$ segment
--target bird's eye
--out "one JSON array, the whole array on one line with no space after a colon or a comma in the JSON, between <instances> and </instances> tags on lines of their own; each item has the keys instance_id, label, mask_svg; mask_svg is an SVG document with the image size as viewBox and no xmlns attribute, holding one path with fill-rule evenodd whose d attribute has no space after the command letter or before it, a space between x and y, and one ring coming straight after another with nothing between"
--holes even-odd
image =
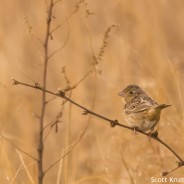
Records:
<instances>
[{"instance_id":1,"label":"bird's eye","mask_svg":"<svg viewBox=\"0 0 184 184\"><path fill-rule=\"evenodd\" d=\"M133 91L130 91L129 94L133 94Z\"/></svg>"}]
</instances>

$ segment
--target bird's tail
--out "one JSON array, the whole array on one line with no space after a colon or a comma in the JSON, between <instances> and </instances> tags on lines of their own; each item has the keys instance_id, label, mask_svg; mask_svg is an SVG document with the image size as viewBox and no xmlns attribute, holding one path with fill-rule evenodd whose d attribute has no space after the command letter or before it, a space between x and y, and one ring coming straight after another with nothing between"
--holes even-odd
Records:
<instances>
[{"instance_id":1,"label":"bird's tail","mask_svg":"<svg viewBox=\"0 0 184 184\"><path fill-rule=\"evenodd\" d=\"M157 108L161 110L165 108L172 106L170 105L165 104L161 104L156 107Z\"/></svg>"}]
</instances>

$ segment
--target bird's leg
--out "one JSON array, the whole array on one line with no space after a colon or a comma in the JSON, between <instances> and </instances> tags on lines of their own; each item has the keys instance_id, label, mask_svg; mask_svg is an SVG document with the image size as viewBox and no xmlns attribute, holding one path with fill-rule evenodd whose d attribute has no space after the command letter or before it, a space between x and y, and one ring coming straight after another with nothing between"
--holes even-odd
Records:
<instances>
[{"instance_id":1,"label":"bird's leg","mask_svg":"<svg viewBox=\"0 0 184 184\"><path fill-rule=\"evenodd\" d=\"M133 127L133 134L136 135L137 134L137 130L136 132L137 128L138 127Z\"/></svg>"},{"instance_id":2,"label":"bird's leg","mask_svg":"<svg viewBox=\"0 0 184 184\"><path fill-rule=\"evenodd\" d=\"M154 127L153 129L150 130L152 131L148 132L148 137L150 143L150 138L153 137L158 137L158 131L156 131L158 130L154 131Z\"/></svg>"},{"instance_id":3,"label":"bird's leg","mask_svg":"<svg viewBox=\"0 0 184 184\"><path fill-rule=\"evenodd\" d=\"M133 134L136 135L137 131L136 133L136 128L133 129Z\"/></svg>"},{"instance_id":4,"label":"bird's leg","mask_svg":"<svg viewBox=\"0 0 184 184\"><path fill-rule=\"evenodd\" d=\"M152 131L148 132L148 139L150 143L151 141L150 142L151 139Z\"/></svg>"}]
</instances>

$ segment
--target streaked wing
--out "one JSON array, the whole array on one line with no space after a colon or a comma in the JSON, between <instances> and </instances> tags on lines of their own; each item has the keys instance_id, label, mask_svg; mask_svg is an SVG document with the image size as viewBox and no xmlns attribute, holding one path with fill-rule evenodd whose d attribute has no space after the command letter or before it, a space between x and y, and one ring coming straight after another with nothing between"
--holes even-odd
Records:
<instances>
[{"instance_id":1,"label":"streaked wing","mask_svg":"<svg viewBox=\"0 0 184 184\"><path fill-rule=\"evenodd\" d=\"M129 106L126 110L127 113L136 113L144 111L149 109L151 109L149 108L153 106L150 104L144 103L142 103L137 106L132 106L134 105Z\"/></svg>"},{"instance_id":2,"label":"streaked wing","mask_svg":"<svg viewBox=\"0 0 184 184\"><path fill-rule=\"evenodd\" d=\"M148 97L146 98L139 98L139 103L130 103L128 107L126 108L125 112L129 114L130 113L136 113L144 111L150 109L151 107L158 106L158 104L150 98Z\"/></svg>"}]
</instances>

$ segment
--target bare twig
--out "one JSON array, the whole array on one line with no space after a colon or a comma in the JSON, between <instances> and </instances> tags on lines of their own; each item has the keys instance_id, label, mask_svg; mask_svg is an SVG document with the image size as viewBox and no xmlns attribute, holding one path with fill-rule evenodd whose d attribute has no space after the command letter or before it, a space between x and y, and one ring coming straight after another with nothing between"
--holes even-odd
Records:
<instances>
[{"instance_id":1,"label":"bare twig","mask_svg":"<svg viewBox=\"0 0 184 184\"><path fill-rule=\"evenodd\" d=\"M67 85L67 87L62 91L66 92L70 91L74 89L81 83L85 80L92 71L93 70L89 70L77 83L70 87L70 83L66 74L66 72L65 67L62 67L62 73L64 73L64 77L66 81ZM48 133L47 134L44 139L46 139L49 133L54 126L55 124L56 126L55 125L56 129L56 133L57 131L57 125L60 121L61 116L62 118L62 113L64 109L64 104L69 101L65 100L64 100L62 104L63 106L61 110L53 121L47 124L44 128L44 130L49 127L50 127L50 129ZM57 97L52 98L51 100L55 98ZM71 92L70 95L68 96L71 96ZM47 102L49 102L48 100Z\"/></svg>"},{"instance_id":2,"label":"bare twig","mask_svg":"<svg viewBox=\"0 0 184 184\"><path fill-rule=\"evenodd\" d=\"M67 76L66 69L65 67L62 67L62 73L64 74L64 78L66 81L66 83L67 87L63 89L65 90L62 91L66 92L71 91L74 89L81 83L85 80L92 71L90 70L75 84L72 86L70 86L70 82ZM49 134L51 130L54 126L55 124L56 126L55 125L56 129L56 133L58 128L57 125L59 122L60 124L60 119L62 116L64 108L64 104L69 101L64 100L62 104L62 108L58 114L55 118L54 120L49 123L44 127L44 132L48 127L50 128L47 134L44 139L45 140ZM51 100L47 101L47 103L56 98L56 97L52 98ZM69 96L71 97L71 92Z\"/></svg>"},{"instance_id":3,"label":"bare twig","mask_svg":"<svg viewBox=\"0 0 184 184\"><path fill-rule=\"evenodd\" d=\"M63 106L62 108L57 115L54 120L49 123L44 127L44 132L46 128L50 127L51 128L56 124L60 122L60 118L62 117L63 113ZM57 131L56 130L56 132L57 132Z\"/></svg>"},{"instance_id":4,"label":"bare twig","mask_svg":"<svg viewBox=\"0 0 184 184\"><path fill-rule=\"evenodd\" d=\"M48 56L48 60L52 58L50 57L52 57L64 48L68 42L70 34L70 30L68 27L68 33L66 38L65 41L62 46L61 46L56 50L52 52L54 53L52 53Z\"/></svg>"},{"instance_id":5,"label":"bare twig","mask_svg":"<svg viewBox=\"0 0 184 184\"><path fill-rule=\"evenodd\" d=\"M65 157L66 156L73 151L73 150L78 144L80 142L88 128L91 117L90 116L87 122L87 124L85 128L81 134L81 135L78 140L74 143L73 144L63 155L48 167L45 172L46 172ZM64 74L64 78L66 81L66 83L68 87L63 90L66 92L71 91L77 87L81 82L83 82L92 71L91 70L86 73L76 84L71 87L70 86L70 82L67 75L66 70L66 68L64 67L62 67L62 73ZM94 92L94 97L91 109L93 109L95 100L96 92L96 90ZM63 103L63 106L61 112L62 113L64 108L64 104L69 101L65 100ZM71 93L70 92L69 98L71 97ZM96 89L96 85L95 88ZM52 125L54 125L53 123ZM96 77L95 78L96 80Z\"/></svg>"},{"instance_id":6,"label":"bare twig","mask_svg":"<svg viewBox=\"0 0 184 184\"><path fill-rule=\"evenodd\" d=\"M66 82L66 87L65 87L64 92L66 88L67 89L70 88L70 82L66 71L66 67L64 66L62 66L61 71L61 72L63 75L64 79Z\"/></svg>"},{"instance_id":7,"label":"bare twig","mask_svg":"<svg viewBox=\"0 0 184 184\"><path fill-rule=\"evenodd\" d=\"M16 85L20 84L21 85L36 89L43 91L44 91L55 96L57 96L63 98L76 106L84 110L85 112L85 114L91 114L110 123L112 127L118 126L124 128L131 130L134 130L134 128L128 126L120 123L116 120L113 120L99 114L92 111L81 105L69 98L64 95L66 94L62 91L58 91L60 92L55 93L46 89L39 87L41 86L35 85L31 85L26 83L20 82L14 79L13 80L13 84ZM168 145L157 136L153 134L151 135L148 133L143 132L139 130L136 130L136 132L138 132L144 135L149 136L153 139L160 143L161 144L169 150L179 161L178 166L175 170L183 166L184 166L184 160ZM168 174L171 172L163 172Z\"/></svg>"},{"instance_id":8,"label":"bare twig","mask_svg":"<svg viewBox=\"0 0 184 184\"><path fill-rule=\"evenodd\" d=\"M66 92L70 91L74 89L82 82L87 78L90 73L92 73L92 70L89 70L77 83L70 87L70 86L62 91Z\"/></svg>"},{"instance_id":9,"label":"bare twig","mask_svg":"<svg viewBox=\"0 0 184 184\"><path fill-rule=\"evenodd\" d=\"M51 35L65 24L69 21L72 17L79 9L80 5L83 1L84 0L80 0L76 5L74 9L71 13L65 20L64 22L60 24L50 31L50 33Z\"/></svg>"},{"instance_id":10,"label":"bare twig","mask_svg":"<svg viewBox=\"0 0 184 184\"><path fill-rule=\"evenodd\" d=\"M15 180L18 175L18 174L22 168L22 163L19 168L17 170L10 183L11 184L13 184Z\"/></svg>"},{"instance_id":11,"label":"bare twig","mask_svg":"<svg viewBox=\"0 0 184 184\"><path fill-rule=\"evenodd\" d=\"M42 93L42 103L40 120L39 129L39 141L37 150L38 152L38 183L41 184L43 183L44 174L43 169L43 161L44 143L43 131L44 129L44 120L46 105L46 92L43 90ZM47 19L46 30L45 38L44 43L44 59L43 76L43 89L45 89L46 89L47 75L48 56L48 49L50 34L50 30L52 18L52 12L54 5L54 0L50 0L50 2ZM37 83L36 87L38 85Z\"/></svg>"},{"instance_id":12,"label":"bare twig","mask_svg":"<svg viewBox=\"0 0 184 184\"><path fill-rule=\"evenodd\" d=\"M28 169L28 168L25 163L21 154L18 150L16 150L20 158L22 165L22 166L25 170L29 179L32 184L34 184L34 181Z\"/></svg>"},{"instance_id":13,"label":"bare twig","mask_svg":"<svg viewBox=\"0 0 184 184\"><path fill-rule=\"evenodd\" d=\"M51 122L52 124L49 123L47 127L45 128L49 127L49 129L47 133L44 138L44 140L45 142L47 138L51 131L54 126L57 127L55 129L57 134L58 129L57 131L58 128L57 125L62 122L56 120L55 122Z\"/></svg>"}]
</instances>

